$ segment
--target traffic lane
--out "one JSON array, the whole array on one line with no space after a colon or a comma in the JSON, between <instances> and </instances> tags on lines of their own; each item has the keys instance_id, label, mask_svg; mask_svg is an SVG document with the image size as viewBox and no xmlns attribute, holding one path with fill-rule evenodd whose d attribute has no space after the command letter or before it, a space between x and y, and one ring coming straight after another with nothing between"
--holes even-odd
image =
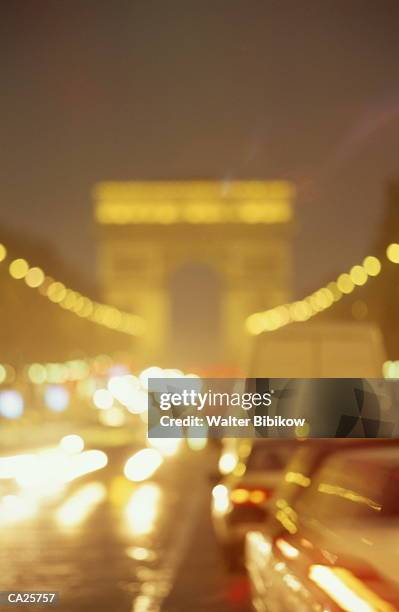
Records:
<instances>
[{"instance_id":1,"label":"traffic lane","mask_svg":"<svg viewBox=\"0 0 399 612\"><path fill-rule=\"evenodd\" d=\"M129 483L122 475L125 461L132 454L131 449L111 449L108 453L109 460L108 467L75 481L55 503L44 504L33 516L17 520L11 515L8 521L1 521L0 534L2 545L0 551L1 590L25 590L58 591L60 595L59 610L131 610L135 599L152 590L152 599L159 596L159 585L165 581L165 573L162 565L165 549L174 543L170 535L170 519L175 516L181 480L185 473L180 462L168 461L158 482ZM106 491L93 505L92 492Z\"/></svg>"},{"instance_id":2,"label":"traffic lane","mask_svg":"<svg viewBox=\"0 0 399 612\"><path fill-rule=\"evenodd\" d=\"M210 503L212 485L209 480L209 475L215 473L218 456L217 449L208 447L207 451L197 452L181 452L175 462L170 464L166 462L160 471L158 481L162 483L162 488L166 492L165 501L169 506L165 515L165 540L160 553L158 566L146 572L147 581L143 580L140 593L136 595L132 610L136 612L159 610L163 612L175 612L191 610L206 612L245 612L250 611L248 581L244 573L231 575L226 570L220 549L216 541L211 520Z\"/></svg>"},{"instance_id":3,"label":"traffic lane","mask_svg":"<svg viewBox=\"0 0 399 612\"><path fill-rule=\"evenodd\" d=\"M0 573L2 590L25 590L60 591L60 611L129 610L140 612L163 609L186 609L188 594L197 609L209 610L214 603L218 610L236 610L233 583L226 575L214 540L209 518L209 486L207 482L209 454L182 452L178 457L168 458L152 481L134 485L128 483L122 475L123 465L131 449L114 449L109 452L109 467L76 482L56 503L43 506L33 518L1 525ZM97 503L80 516L72 502L81 495L87 507L91 495L105 489L106 496L97 498Z\"/></svg>"},{"instance_id":4,"label":"traffic lane","mask_svg":"<svg viewBox=\"0 0 399 612\"><path fill-rule=\"evenodd\" d=\"M212 526L210 510L210 500L211 488L205 478L198 486L202 489L197 510L196 518L191 527L191 537L186 546L180 562L172 588L169 594L165 599L161 608L162 612L219 612L248 612L252 609L250 603L249 583L245 572L229 573L226 569L220 548L217 543Z\"/></svg>"}]
</instances>

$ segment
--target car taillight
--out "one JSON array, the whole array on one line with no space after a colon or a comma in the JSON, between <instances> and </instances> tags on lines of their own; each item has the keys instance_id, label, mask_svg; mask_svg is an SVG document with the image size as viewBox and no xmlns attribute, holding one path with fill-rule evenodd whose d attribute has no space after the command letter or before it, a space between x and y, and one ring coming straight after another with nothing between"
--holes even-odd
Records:
<instances>
[{"instance_id":1,"label":"car taillight","mask_svg":"<svg viewBox=\"0 0 399 612\"><path fill-rule=\"evenodd\" d=\"M231 490L230 494L230 498L231 502L235 505L250 504L255 505L259 505L263 503L272 495L270 489L258 488L238 487Z\"/></svg>"}]
</instances>

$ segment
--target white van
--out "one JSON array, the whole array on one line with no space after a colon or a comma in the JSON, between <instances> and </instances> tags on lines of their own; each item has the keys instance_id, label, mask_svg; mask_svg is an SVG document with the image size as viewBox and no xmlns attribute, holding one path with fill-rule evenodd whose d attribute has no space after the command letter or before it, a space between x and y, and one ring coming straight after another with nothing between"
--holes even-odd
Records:
<instances>
[{"instance_id":1,"label":"white van","mask_svg":"<svg viewBox=\"0 0 399 612\"><path fill-rule=\"evenodd\" d=\"M255 338L247 370L248 377L285 378L382 378L382 365L386 358L381 332L376 324L341 321L321 322L315 320L304 323L295 323L276 331L263 333Z\"/></svg>"}]
</instances>

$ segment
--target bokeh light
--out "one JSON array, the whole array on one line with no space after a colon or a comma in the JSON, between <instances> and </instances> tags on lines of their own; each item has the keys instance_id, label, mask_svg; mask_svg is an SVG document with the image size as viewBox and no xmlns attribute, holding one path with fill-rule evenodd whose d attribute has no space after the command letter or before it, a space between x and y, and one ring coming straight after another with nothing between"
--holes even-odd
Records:
<instances>
[{"instance_id":1,"label":"bokeh light","mask_svg":"<svg viewBox=\"0 0 399 612\"><path fill-rule=\"evenodd\" d=\"M160 466L163 461L161 453L155 449L151 448L143 449L134 454L125 464L124 473L127 479L136 482L140 482L151 477Z\"/></svg>"},{"instance_id":2,"label":"bokeh light","mask_svg":"<svg viewBox=\"0 0 399 612\"><path fill-rule=\"evenodd\" d=\"M14 260L10 263L9 270L11 276L15 279L21 279L25 277L29 270L29 266L26 260L22 258L19 258Z\"/></svg>"},{"instance_id":3,"label":"bokeh light","mask_svg":"<svg viewBox=\"0 0 399 612\"><path fill-rule=\"evenodd\" d=\"M100 410L98 414L99 421L103 425L111 427L122 427L126 422L126 416L125 411L121 408L116 406L104 410Z\"/></svg>"},{"instance_id":4,"label":"bokeh light","mask_svg":"<svg viewBox=\"0 0 399 612\"><path fill-rule=\"evenodd\" d=\"M16 419L22 416L24 411L24 401L23 397L21 393L15 390L9 389L0 392L0 415L8 419Z\"/></svg>"},{"instance_id":5,"label":"bokeh light","mask_svg":"<svg viewBox=\"0 0 399 612\"><path fill-rule=\"evenodd\" d=\"M54 412L62 412L66 410L69 404L70 398L70 394L68 390L64 387L60 385L50 385L45 389L44 396L44 400L47 407Z\"/></svg>"},{"instance_id":6,"label":"bokeh light","mask_svg":"<svg viewBox=\"0 0 399 612\"><path fill-rule=\"evenodd\" d=\"M63 504L56 513L56 518L58 523L65 527L74 527L80 525L94 510L106 497L106 487L101 483L97 482L93 482L82 487Z\"/></svg>"},{"instance_id":7,"label":"bokeh light","mask_svg":"<svg viewBox=\"0 0 399 612\"><path fill-rule=\"evenodd\" d=\"M386 254L388 259L393 263L398 264L399 262L399 244L397 243L392 243L387 247Z\"/></svg>"},{"instance_id":8,"label":"bokeh light","mask_svg":"<svg viewBox=\"0 0 399 612\"><path fill-rule=\"evenodd\" d=\"M114 401L113 397L111 393L108 389L97 389L93 396L93 402L96 408L103 410L110 409L113 405Z\"/></svg>"},{"instance_id":9,"label":"bokeh light","mask_svg":"<svg viewBox=\"0 0 399 612\"><path fill-rule=\"evenodd\" d=\"M151 483L139 486L137 490L133 493L126 507L125 513L127 521L127 526L133 535L147 535L152 531L159 512L161 499L161 491L159 486L155 484Z\"/></svg>"},{"instance_id":10,"label":"bokeh light","mask_svg":"<svg viewBox=\"0 0 399 612\"><path fill-rule=\"evenodd\" d=\"M4 261L7 255L7 250L5 246L1 243L0 244L0 262Z\"/></svg>"},{"instance_id":11,"label":"bokeh light","mask_svg":"<svg viewBox=\"0 0 399 612\"><path fill-rule=\"evenodd\" d=\"M60 449L69 454L74 454L82 452L85 446L84 441L82 437L76 434L71 434L64 436L59 443Z\"/></svg>"},{"instance_id":12,"label":"bokeh light","mask_svg":"<svg viewBox=\"0 0 399 612\"><path fill-rule=\"evenodd\" d=\"M378 258L374 256L369 256L365 258L363 262L363 266L365 270L369 276L376 276L380 273L381 269L381 264Z\"/></svg>"},{"instance_id":13,"label":"bokeh light","mask_svg":"<svg viewBox=\"0 0 399 612\"><path fill-rule=\"evenodd\" d=\"M44 281L45 277L44 272L38 267L33 267L28 270L28 271L25 277L25 281L28 286L32 288L36 288L40 286Z\"/></svg>"}]
</instances>

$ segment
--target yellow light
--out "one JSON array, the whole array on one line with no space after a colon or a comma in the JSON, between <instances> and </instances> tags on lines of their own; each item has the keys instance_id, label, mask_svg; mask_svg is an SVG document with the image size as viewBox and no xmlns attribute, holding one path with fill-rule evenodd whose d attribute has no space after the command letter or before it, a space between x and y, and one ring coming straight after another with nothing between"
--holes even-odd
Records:
<instances>
[{"instance_id":1,"label":"yellow light","mask_svg":"<svg viewBox=\"0 0 399 612\"><path fill-rule=\"evenodd\" d=\"M238 463L238 458L236 454L232 452L224 452L221 456L219 460L218 466L221 473L225 475L233 471Z\"/></svg>"},{"instance_id":2,"label":"yellow light","mask_svg":"<svg viewBox=\"0 0 399 612\"><path fill-rule=\"evenodd\" d=\"M131 401L132 393L139 390L140 386L139 381L137 377L129 374L130 375L112 376L107 383L107 388L116 400L117 400L126 407L130 405Z\"/></svg>"},{"instance_id":3,"label":"yellow light","mask_svg":"<svg viewBox=\"0 0 399 612\"><path fill-rule=\"evenodd\" d=\"M62 526L69 527L76 526L82 523L92 512L106 497L106 489L104 485L100 483L94 482L84 486L79 490L60 507L56 514L56 519Z\"/></svg>"},{"instance_id":4,"label":"yellow light","mask_svg":"<svg viewBox=\"0 0 399 612\"><path fill-rule=\"evenodd\" d=\"M59 445L62 450L68 454L74 454L82 452L85 446L84 441L82 437L76 434L71 434L63 437L60 442Z\"/></svg>"},{"instance_id":5,"label":"yellow light","mask_svg":"<svg viewBox=\"0 0 399 612\"><path fill-rule=\"evenodd\" d=\"M254 504L261 504L265 502L267 498L267 493L264 491L260 489L256 489L252 491L251 491L249 495L249 501Z\"/></svg>"},{"instance_id":6,"label":"yellow light","mask_svg":"<svg viewBox=\"0 0 399 612\"><path fill-rule=\"evenodd\" d=\"M333 296L334 301L338 301L342 296L342 292L339 289L336 282L332 281L334 282L330 282L327 286L327 289L330 290L330 291Z\"/></svg>"},{"instance_id":7,"label":"yellow light","mask_svg":"<svg viewBox=\"0 0 399 612\"><path fill-rule=\"evenodd\" d=\"M9 266L10 276L15 279L24 279L28 287L37 288L40 294L47 297L54 303L65 309L70 310L80 317L90 319L98 324L131 336L140 336L146 332L146 322L140 316L122 311L115 307L104 304L99 304L73 290L69 289L62 283L48 276L38 267L29 268L29 263L24 259L19 258L12 260ZM8 249L0 242L0 262L6 258ZM146 203L143 208L148 208Z\"/></svg>"},{"instance_id":8,"label":"yellow light","mask_svg":"<svg viewBox=\"0 0 399 612\"><path fill-rule=\"evenodd\" d=\"M64 477L65 482L70 482L82 476L104 468L108 463L108 458L105 452L93 449L94 450L88 450L78 454L72 455L69 459Z\"/></svg>"},{"instance_id":9,"label":"yellow light","mask_svg":"<svg viewBox=\"0 0 399 612\"><path fill-rule=\"evenodd\" d=\"M190 450L197 451L202 451L207 445L207 439L206 437L200 438L194 438L190 437L188 438L187 439L187 443Z\"/></svg>"},{"instance_id":10,"label":"yellow light","mask_svg":"<svg viewBox=\"0 0 399 612\"><path fill-rule=\"evenodd\" d=\"M230 506L229 496L228 494L228 490L226 486L221 484L219 484L214 487L212 491L213 505L213 509L216 514L223 514L227 511Z\"/></svg>"},{"instance_id":11,"label":"yellow light","mask_svg":"<svg viewBox=\"0 0 399 612\"><path fill-rule=\"evenodd\" d=\"M139 224L158 223L165 224L178 223L209 224L232 223L286 223L292 219L292 205L293 187L287 182L236 181L222 182L165 182L106 183L100 184L96 189L96 220L102 224L122 224L135 223Z\"/></svg>"},{"instance_id":12,"label":"yellow light","mask_svg":"<svg viewBox=\"0 0 399 612\"><path fill-rule=\"evenodd\" d=\"M162 455L156 450L151 448L147 448L139 451L129 458L125 465L124 472L127 479L136 482L141 482L151 477L161 465L163 461Z\"/></svg>"},{"instance_id":13,"label":"yellow light","mask_svg":"<svg viewBox=\"0 0 399 612\"><path fill-rule=\"evenodd\" d=\"M30 498L22 495L6 495L0 499L0 525L14 524L31 518L38 512L38 506L36 500Z\"/></svg>"},{"instance_id":14,"label":"yellow light","mask_svg":"<svg viewBox=\"0 0 399 612\"><path fill-rule=\"evenodd\" d=\"M251 335L258 335L264 331L264 318L263 314L259 313L255 313L246 318L246 327L248 331Z\"/></svg>"},{"instance_id":15,"label":"yellow light","mask_svg":"<svg viewBox=\"0 0 399 612\"><path fill-rule=\"evenodd\" d=\"M369 256L365 258L363 262L363 266L365 270L369 276L376 276L380 273L381 269L381 264L378 258L373 256Z\"/></svg>"},{"instance_id":16,"label":"yellow light","mask_svg":"<svg viewBox=\"0 0 399 612\"><path fill-rule=\"evenodd\" d=\"M134 546L126 548L126 555L130 558L136 561L152 561L156 559L156 553L155 553L147 548L143 547L138 547ZM136 610L137 598L134 606Z\"/></svg>"},{"instance_id":17,"label":"yellow light","mask_svg":"<svg viewBox=\"0 0 399 612\"><path fill-rule=\"evenodd\" d=\"M354 284L359 286L364 285L367 281L367 273L363 266L357 265L356 265L351 268L350 273L350 277L352 281Z\"/></svg>"},{"instance_id":18,"label":"yellow light","mask_svg":"<svg viewBox=\"0 0 399 612\"><path fill-rule=\"evenodd\" d=\"M104 410L100 410L98 417L101 424L110 427L120 427L124 425L126 421L126 417L125 412L121 407L116 406Z\"/></svg>"},{"instance_id":19,"label":"yellow light","mask_svg":"<svg viewBox=\"0 0 399 612\"><path fill-rule=\"evenodd\" d=\"M6 381L9 383L14 382L16 378L16 371L14 367L8 364L3 364L4 369L5 367L6 375Z\"/></svg>"},{"instance_id":20,"label":"yellow light","mask_svg":"<svg viewBox=\"0 0 399 612\"><path fill-rule=\"evenodd\" d=\"M312 313L312 309L309 303L303 300L299 301L293 303L290 307L290 312L291 316L294 321L306 321L311 317Z\"/></svg>"},{"instance_id":21,"label":"yellow light","mask_svg":"<svg viewBox=\"0 0 399 612\"><path fill-rule=\"evenodd\" d=\"M281 308L279 307L271 310L267 313L266 317L265 324L269 330L274 330L280 328L284 323L284 316ZM290 317L289 310L288 312L288 318Z\"/></svg>"},{"instance_id":22,"label":"yellow light","mask_svg":"<svg viewBox=\"0 0 399 612\"><path fill-rule=\"evenodd\" d=\"M140 486L132 495L126 507L125 513L129 530L135 535L147 535L152 531L160 508L161 492L159 486L154 484L145 484Z\"/></svg>"},{"instance_id":23,"label":"yellow light","mask_svg":"<svg viewBox=\"0 0 399 612\"><path fill-rule=\"evenodd\" d=\"M64 475L67 468L67 461L65 456L57 449L48 449L31 456L29 461L22 460L15 464L15 472L14 476L15 480L21 489L32 497L39 498L51 497L57 494L62 490L65 483Z\"/></svg>"},{"instance_id":24,"label":"yellow light","mask_svg":"<svg viewBox=\"0 0 399 612\"><path fill-rule=\"evenodd\" d=\"M286 482L292 483L304 487L308 487L311 483L311 479L303 474L302 473L289 471L286 475L285 478Z\"/></svg>"},{"instance_id":25,"label":"yellow light","mask_svg":"<svg viewBox=\"0 0 399 612\"><path fill-rule=\"evenodd\" d=\"M77 304L78 296L77 292L69 289L66 291L66 295L61 305L65 308L69 310L73 310Z\"/></svg>"},{"instance_id":26,"label":"yellow light","mask_svg":"<svg viewBox=\"0 0 399 612\"><path fill-rule=\"evenodd\" d=\"M25 281L28 286L32 288L36 288L40 286L44 282L45 276L43 271L38 267L34 267L30 268L25 277Z\"/></svg>"},{"instance_id":27,"label":"yellow light","mask_svg":"<svg viewBox=\"0 0 399 612\"><path fill-rule=\"evenodd\" d=\"M28 376L31 381L35 384L42 384L46 381L47 375L47 370L45 366L41 364L36 363L29 366L28 372Z\"/></svg>"},{"instance_id":28,"label":"yellow light","mask_svg":"<svg viewBox=\"0 0 399 612\"><path fill-rule=\"evenodd\" d=\"M309 571L309 578L323 590L335 602L339 605L341 609L347 612L394 612L395 608L387 602L379 597L376 593L367 587L364 582L355 577L353 573L346 569L338 567L331 568L323 565L311 565Z\"/></svg>"},{"instance_id":29,"label":"yellow light","mask_svg":"<svg viewBox=\"0 0 399 612\"><path fill-rule=\"evenodd\" d=\"M72 381L81 380L85 379L89 374L89 367L88 363L83 360L73 360L66 363L68 370L68 379Z\"/></svg>"},{"instance_id":30,"label":"yellow light","mask_svg":"<svg viewBox=\"0 0 399 612\"><path fill-rule=\"evenodd\" d=\"M93 398L93 402L98 409L103 410L110 409L113 405L114 400L112 395L108 389L99 389L94 392Z\"/></svg>"},{"instance_id":31,"label":"yellow light","mask_svg":"<svg viewBox=\"0 0 399 612\"><path fill-rule=\"evenodd\" d=\"M280 325L283 326L289 323L291 319L290 318L290 312L288 306L284 305L281 305L275 309L278 314L279 314L280 320Z\"/></svg>"},{"instance_id":32,"label":"yellow light","mask_svg":"<svg viewBox=\"0 0 399 612\"><path fill-rule=\"evenodd\" d=\"M0 384L4 383L7 377L7 371L5 367L1 364L0 365Z\"/></svg>"},{"instance_id":33,"label":"yellow light","mask_svg":"<svg viewBox=\"0 0 399 612\"><path fill-rule=\"evenodd\" d=\"M72 455L67 454L59 448L54 448L21 458L10 459L4 468L14 471L13 476L18 484L23 490L36 497L47 497L59 493L67 483L71 482L85 475L104 468L108 461L107 455L101 450L91 450Z\"/></svg>"},{"instance_id":34,"label":"yellow light","mask_svg":"<svg viewBox=\"0 0 399 612\"><path fill-rule=\"evenodd\" d=\"M387 247L386 254L388 259L392 262L398 265L399 261L399 244L397 243L392 243Z\"/></svg>"},{"instance_id":35,"label":"yellow light","mask_svg":"<svg viewBox=\"0 0 399 612\"><path fill-rule=\"evenodd\" d=\"M5 246L1 243L0 244L0 262L4 261L7 255L7 250Z\"/></svg>"},{"instance_id":36,"label":"yellow light","mask_svg":"<svg viewBox=\"0 0 399 612\"><path fill-rule=\"evenodd\" d=\"M92 314L94 310L94 306L93 302L89 298L83 297L81 302L76 310L76 314L77 314L83 318L88 317Z\"/></svg>"},{"instance_id":37,"label":"yellow light","mask_svg":"<svg viewBox=\"0 0 399 612\"><path fill-rule=\"evenodd\" d=\"M136 390L132 392L131 397L129 403L125 404L127 409L133 414L142 414L147 411L148 397L148 393L142 390Z\"/></svg>"},{"instance_id":38,"label":"yellow light","mask_svg":"<svg viewBox=\"0 0 399 612\"><path fill-rule=\"evenodd\" d=\"M283 511L281 511L283 510L277 511L275 515L277 520L279 521L290 534L294 534L297 533L298 529L295 522Z\"/></svg>"},{"instance_id":39,"label":"yellow light","mask_svg":"<svg viewBox=\"0 0 399 612\"><path fill-rule=\"evenodd\" d=\"M299 556L299 552L297 548L293 546L284 539L279 537L276 541L276 545L287 558L293 559L298 557Z\"/></svg>"},{"instance_id":40,"label":"yellow light","mask_svg":"<svg viewBox=\"0 0 399 612\"><path fill-rule=\"evenodd\" d=\"M392 361L390 360L383 363L383 374L384 378L389 379L394 379L399 378L399 361Z\"/></svg>"},{"instance_id":41,"label":"yellow light","mask_svg":"<svg viewBox=\"0 0 399 612\"><path fill-rule=\"evenodd\" d=\"M246 471L246 467L245 463L241 462L240 461L234 469L233 472L234 477L235 476L240 477L244 475Z\"/></svg>"},{"instance_id":42,"label":"yellow light","mask_svg":"<svg viewBox=\"0 0 399 612\"><path fill-rule=\"evenodd\" d=\"M298 438L306 438L309 434L310 430L310 426L308 423L305 423L301 426L296 426L295 431L295 436Z\"/></svg>"},{"instance_id":43,"label":"yellow light","mask_svg":"<svg viewBox=\"0 0 399 612\"><path fill-rule=\"evenodd\" d=\"M320 306L320 302L319 295L318 297L316 292L315 294L311 295L306 298L307 303L310 305L314 314L322 310L323 308L324 307Z\"/></svg>"},{"instance_id":44,"label":"yellow light","mask_svg":"<svg viewBox=\"0 0 399 612\"><path fill-rule=\"evenodd\" d=\"M138 414L144 423L148 423L147 399L147 394L143 391L139 391L135 393L134 405L127 406L128 411L134 414ZM145 398L145 404L143 403Z\"/></svg>"},{"instance_id":45,"label":"yellow light","mask_svg":"<svg viewBox=\"0 0 399 612\"><path fill-rule=\"evenodd\" d=\"M337 282L338 289L344 294L348 294L352 292L354 288L354 284L351 278L348 273L343 273L338 277Z\"/></svg>"},{"instance_id":46,"label":"yellow light","mask_svg":"<svg viewBox=\"0 0 399 612\"><path fill-rule=\"evenodd\" d=\"M19 258L14 260L10 263L9 270L10 275L15 279L21 279L25 277L29 270L29 266L26 260L21 258Z\"/></svg>"},{"instance_id":47,"label":"yellow light","mask_svg":"<svg viewBox=\"0 0 399 612\"><path fill-rule=\"evenodd\" d=\"M26 454L27 455L19 455L0 457L0 479L11 479L16 477L20 471L28 467L34 456Z\"/></svg>"},{"instance_id":48,"label":"yellow light","mask_svg":"<svg viewBox=\"0 0 399 612\"><path fill-rule=\"evenodd\" d=\"M270 542L269 537L262 533L258 531L249 531L246 537L246 541L251 557L255 557L259 560L264 564L268 563L272 550L272 546Z\"/></svg>"},{"instance_id":49,"label":"yellow light","mask_svg":"<svg viewBox=\"0 0 399 612\"><path fill-rule=\"evenodd\" d=\"M316 292L313 296L317 305L318 309L323 310L329 307L334 301L334 296L332 292L329 288L322 288Z\"/></svg>"},{"instance_id":50,"label":"yellow light","mask_svg":"<svg viewBox=\"0 0 399 612\"><path fill-rule=\"evenodd\" d=\"M355 491L341 487L336 485L332 485L327 483L320 483L318 486L318 491L328 495L332 495L344 498L349 500L354 503L362 504L367 506L375 511L379 512L382 510L382 506L378 503L371 499L366 497L359 494Z\"/></svg>"},{"instance_id":51,"label":"yellow light","mask_svg":"<svg viewBox=\"0 0 399 612\"><path fill-rule=\"evenodd\" d=\"M233 503L237 504L241 504L246 502L249 501L250 494L248 490L246 489L240 488L236 488L238 489L233 489L230 494L230 498Z\"/></svg>"},{"instance_id":52,"label":"yellow light","mask_svg":"<svg viewBox=\"0 0 399 612\"><path fill-rule=\"evenodd\" d=\"M56 281L51 283L47 290L47 295L50 300L55 303L59 303L66 297L67 291L65 285L60 282Z\"/></svg>"},{"instance_id":53,"label":"yellow light","mask_svg":"<svg viewBox=\"0 0 399 612\"><path fill-rule=\"evenodd\" d=\"M156 378L163 378L164 374L163 370L157 366L152 366L144 370L139 374L139 378L140 384L144 390L148 390L148 383L149 379Z\"/></svg>"}]
</instances>

